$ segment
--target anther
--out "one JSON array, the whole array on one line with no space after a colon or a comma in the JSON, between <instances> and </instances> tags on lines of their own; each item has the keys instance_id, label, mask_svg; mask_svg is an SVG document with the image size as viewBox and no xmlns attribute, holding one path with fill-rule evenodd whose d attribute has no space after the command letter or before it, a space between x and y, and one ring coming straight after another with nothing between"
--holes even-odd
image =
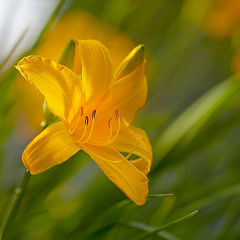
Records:
<instances>
[{"instance_id":1,"label":"anther","mask_svg":"<svg viewBox=\"0 0 240 240\"><path fill-rule=\"evenodd\" d=\"M89 134L87 138L84 142L85 143L89 141L92 135L94 127L96 112L96 111L95 109L92 113L92 121L91 128Z\"/></svg>"},{"instance_id":2,"label":"anther","mask_svg":"<svg viewBox=\"0 0 240 240\"><path fill-rule=\"evenodd\" d=\"M84 115L83 114L83 107L81 105L81 111L80 116Z\"/></svg>"},{"instance_id":3,"label":"anther","mask_svg":"<svg viewBox=\"0 0 240 240\"><path fill-rule=\"evenodd\" d=\"M92 114L92 119L95 119L96 111L96 109L95 109Z\"/></svg>"},{"instance_id":4,"label":"anther","mask_svg":"<svg viewBox=\"0 0 240 240\"><path fill-rule=\"evenodd\" d=\"M121 118L119 116L118 108L115 112L115 115L117 119Z\"/></svg>"},{"instance_id":5,"label":"anther","mask_svg":"<svg viewBox=\"0 0 240 240\"><path fill-rule=\"evenodd\" d=\"M86 116L85 119L85 125L88 125L89 121L88 116Z\"/></svg>"}]
</instances>

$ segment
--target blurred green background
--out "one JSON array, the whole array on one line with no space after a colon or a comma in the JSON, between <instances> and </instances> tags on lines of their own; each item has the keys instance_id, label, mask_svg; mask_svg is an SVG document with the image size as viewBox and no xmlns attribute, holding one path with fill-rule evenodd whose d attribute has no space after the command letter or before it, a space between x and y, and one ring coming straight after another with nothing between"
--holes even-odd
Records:
<instances>
[{"instance_id":1,"label":"blurred green background","mask_svg":"<svg viewBox=\"0 0 240 240\"><path fill-rule=\"evenodd\" d=\"M240 64L238 53L240 44L240 2L236 0L141 0L65 1L60 11L53 13L59 2L53 1L41 1L42 8L38 7L39 1L21 1L30 14L29 4L34 5L31 15L37 14L43 17L36 20L39 25L29 25L23 18L21 23L22 29L19 34L13 35L17 43L26 29L34 33L21 41L8 59L9 50L1 59L0 102L0 210L1 217L12 192L24 173L21 154L29 141L39 132L42 119L41 97L35 92L31 92L12 65L20 55L38 54L58 56L61 52L60 46L71 30L79 38L96 38L101 40L113 51L117 64L132 47L140 43L145 44L147 51L147 76L149 83L149 93L146 105L136 116L133 124L147 131L153 146L153 166L149 175L150 183L150 193L173 193L173 196L162 198L150 198L145 205L140 207L128 201L118 188L110 182L86 154L80 152L69 161L39 175L32 177L16 220L11 224L4 239L36 240L40 239L51 240L101 239L108 240L134 239L198 209L199 213L193 217L165 228L160 232L144 239L197 240L236 240L240 239L240 104L240 80L237 75ZM17 7L13 0L13 7L5 14L4 21L11 29ZM63 17L72 15L74 10L74 23ZM1 44L1 50L9 42L5 39Z\"/></svg>"}]
</instances>

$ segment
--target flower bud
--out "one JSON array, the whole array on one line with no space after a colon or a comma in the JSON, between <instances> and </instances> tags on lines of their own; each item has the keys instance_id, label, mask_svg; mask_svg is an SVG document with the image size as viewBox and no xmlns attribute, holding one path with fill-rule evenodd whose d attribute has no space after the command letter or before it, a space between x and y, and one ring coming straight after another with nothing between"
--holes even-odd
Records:
<instances>
[{"instance_id":1,"label":"flower bud","mask_svg":"<svg viewBox=\"0 0 240 240\"><path fill-rule=\"evenodd\" d=\"M139 45L131 51L129 55L128 55L124 61L117 70L115 75L116 79L118 79L132 72L138 65L142 64L145 58L145 49L144 45Z\"/></svg>"},{"instance_id":2,"label":"flower bud","mask_svg":"<svg viewBox=\"0 0 240 240\"><path fill-rule=\"evenodd\" d=\"M71 69L73 68L75 55L75 41L71 39L70 39L68 43L64 49L59 59L58 63L67 67Z\"/></svg>"}]
</instances>

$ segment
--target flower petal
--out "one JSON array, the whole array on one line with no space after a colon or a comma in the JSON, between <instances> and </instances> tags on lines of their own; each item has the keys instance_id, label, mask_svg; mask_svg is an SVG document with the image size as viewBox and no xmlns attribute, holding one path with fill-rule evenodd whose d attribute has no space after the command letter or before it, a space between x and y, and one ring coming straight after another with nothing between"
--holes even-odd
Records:
<instances>
[{"instance_id":1,"label":"flower petal","mask_svg":"<svg viewBox=\"0 0 240 240\"><path fill-rule=\"evenodd\" d=\"M73 155L81 149L74 144L72 139L68 133L63 123L64 122L58 122L48 127L37 136L26 148L23 153L22 158L23 162L25 166L30 172L30 173L34 175L46 171L46 170L67 160Z\"/></svg>"},{"instance_id":2,"label":"flower petal","mask_svg":"<svg viewBox=\"0 0 240 240\"><path fill-rule=\"evenodd\" d=\"M128 124L130 124L134 117L138 109L142 107L145 103L147 95L147 84L146 79L144 73L144 69L145 63L142 63L133 71L131 73L116 81L114 83L112 86L112 96L113 96L111 104L112 104L112 108L120 110L119 111L120 117L125 120Z\"/></svg>"},{"instance_id":3,"label":"flower petal","mask_svg":"<svg viewBox=\"0 0 240 240\"><path fill-rule=\"evenodd\" d=\"M109 91L110 84L111 86L113 76L111 59L108 50L100 42L93 40L78 40L76 48L78 52L75 56L79 56L80 60L81 61L75 60L74 69L78 72L82 69L82 81L85 89L86 95L87 100L99 98ZM81 66L78 65L81 64Z\"/></svg>"},{"instance_id":4,"label":"flower petal","mask_svg":"<svg viewBox=\"0 0 240 240\"><path fill-rule=\"evenodd\" d=\"M43 95L45 99L50 111L61 119L64 120L71 121L71 120L80 108L80 105L83 100L84 96L82 91L80 78L72 71L66 67L56 63L50 59L46 59L41 56L31 56L23 58L16 67L27 81L34 85Z\"/></svg>"},{"instance_id":5,"label":"flower petal","mask_svg":"<svg viewBox=\"0 0 240 240\"><path fill-rule=\"evenodd\" d=\"M152 161L152 148L147 135L144 131L138 128L131 126L121 130L117 139L113 142L111 146L115 149L120 152L124 152L132 155L133 154L138 156L139 158L131 161L132 164L145 174L147 174L150 170L151 165Z\"/></svg>"},{"instance_id":6,"label":"flower petal","mask_svg":"<svg viewBox=\"0 0 240 240\"><path fill-rule=\"evenodd\" d=\"M148 192L148 180L145 174L139 170L121 154L113 149L109 147L103 147L84 144L83 146L83 150L88 153L91 157L98 165L110 180L115 184L132 200L137 204L141 205L145 203Z\"/></svg>"}]
</instances>

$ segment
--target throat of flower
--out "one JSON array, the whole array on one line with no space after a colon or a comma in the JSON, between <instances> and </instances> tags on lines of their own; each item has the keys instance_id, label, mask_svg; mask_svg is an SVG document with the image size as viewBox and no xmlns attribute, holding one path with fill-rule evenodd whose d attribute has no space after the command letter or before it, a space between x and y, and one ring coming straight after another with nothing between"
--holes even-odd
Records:
<instances>
[{"instance_id":1,"label":"throat of flower","mask_svg":"<svg viewBox=\"0 0 240 240\"><path fill-rule=\"evenodd\" d=\"M93 136L94 132L95 123L96 117L96 108L92 113L92 117L90 121L88 116L85 116L83 132L81 138L80 136L79 142L84 143L86 143L90 141ZM112 118L110 118L108 122L109 134L106 140L104 140L101 142L95 142L98 144L104 145L108 145L115 141L119 134L121 126L121 122L118 110L116 110L114 114L117 121L117 125L115 130L113 127L112 124ZM83 113L83 109L81 106L81 116L79 117L82 117ZM90 130L89 128L90 126Z\"/></svg>"}]
</instances>

